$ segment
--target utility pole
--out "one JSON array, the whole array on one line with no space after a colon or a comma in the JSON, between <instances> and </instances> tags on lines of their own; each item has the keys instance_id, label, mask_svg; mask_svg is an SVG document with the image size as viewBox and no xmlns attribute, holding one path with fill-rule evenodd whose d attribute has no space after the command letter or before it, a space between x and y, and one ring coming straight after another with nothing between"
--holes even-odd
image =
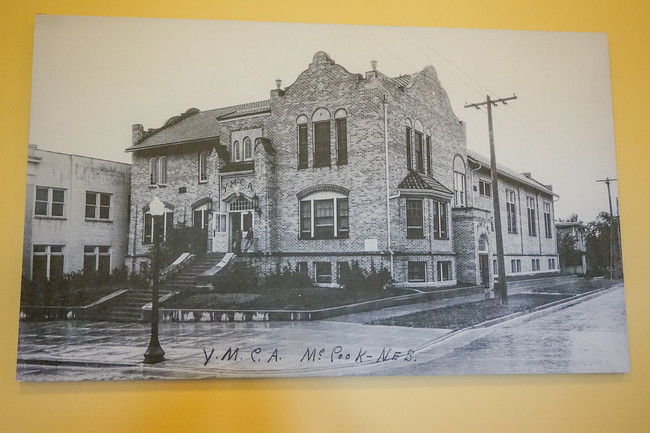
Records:
<instances>
[{"instance_id":1,"label":"utility pole","mask_svg":"<svg viewBox=\"0 0 650 433\"><path fill-rule=\"evenodd\" d=\"M607 186L609 202L610 218L610 280L614 279L613 278L614 272L614 264L613 249L614 241L613 237L614 231L613 224L614 226L614 221L610 186L611 182L618 180L616 178L612 179L608 177L605 179L599 179L595 182L604 182Z\"/></svg>"},{"instance_id":2,"label":"utility pole","mask_svg":"<svg viewBox=\"0 0 650 433\"><path fill-rule=\"evenodd\" d=\"M498 102L507 105L506 101L517 99L515 95L510 97L493 100L488 94L484 102L468 104L463 107L468 108L473 108L480 109L484 104L487 108L490 149L492 188L493 203L496 231L497 260L498 264L498 283L499 305L507 305L508 301L503 240L500 207L496 160L492 116L492 105L497 106Z\"/></svg>"}]
</instances>

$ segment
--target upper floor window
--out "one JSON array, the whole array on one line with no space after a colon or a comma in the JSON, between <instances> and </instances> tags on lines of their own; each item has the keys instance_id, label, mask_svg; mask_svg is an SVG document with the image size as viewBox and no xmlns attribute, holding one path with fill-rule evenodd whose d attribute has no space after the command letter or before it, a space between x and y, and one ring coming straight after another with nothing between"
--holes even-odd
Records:
<instances>
[{"instance_id":1,"label":"upper floor window","mask_svg":"<svg viewBox=\"0 0 650 433\"><path fill-rule=\"evenodd\" d=\"M297 120L298 128L298 169L308 168L308 126L307 124L308 120L305 115L301 115Z\"/></svg>"},{"instance_id":2,"label":"upper floor window","mask_svg":"<svg viewBox=\"0 0 650 433\"><path fill-rule=\"evenodd\" d=\"M349 238L349 216L348 197L342 194L333 192L316 192L300 200L299 204L300 220L300 239L322 239L345 238Z\"/></svg>"},{"instance_id":3,"label":"upper floor window","mask_svg":"<svg viewBox=\"0 0 650 433\"><path fill-rule=\"evenodd\" d=\"M526 199L527 208L528 224L528 230L530 236L536 236L536 214L535 197L527 196Z\"/></svg>"},{"instance_id":4,"label":"upper floor window","mask_svg":"<svg viewBox=\"0 0 650 433\"><path fill-rule=\"evenodd\" d=\"M465 164L463 160L459 155L454 158L454 175L453 179L454 187L454 205L458 207L463 207L466 205L465 182Z\"/></svg>"},{"instance_id":5,"label":"upper floor window","mask_svg":"<svg viewBox=\"0 0 650 433\"><path fill-rule=\"evenodd\" d=\"M167 157L162 155L159 159L158 164L158 184L161 185L166 185L167 183Z\"/></svg>"},{"instance_id":6,"label":"upper floor window","mask_svg":"<svg viewBox=\"0 0 650 433\"><path fill-rule=\"evenodd\" d=\"M322 167L331 165L330 132L330 112L323 108L317 109L312 118L313 126L314 148L314 167Z\"/></svg>"},{"instance_id":7,"label":"upper floor window","mask_svg":"<svg viewBox=\"0 0 650 433\"><path fill-rule=\"evenodd\" d=\"M411 121L407 119L406 118L405 124L406 142L406 151L407 165L407 169L410 170L412 169L411 142L412 128L412 126Z\"/></svg>"},{"instance_id":8,"label":"upper floor window","mask_svg":"<svg viewBox=\"0 0 650 433\"><path fill-rule=\"evenodd\" d=\"M337 151L337 164L340 165L348 164L347 132L347 112L343 109L338 109L335 114L336 137Z\"/></svg>"},{"instance_id":9,"label":"upper floor window","mask_svg":"<svg viewBox=\"0 0 650 433\"><path fill-rule=\"evenodd\" d=\"M435 202L434 200L433 205L434 235L434 239L449 239L449 236L447 226L447 204L442 202Z\"/></svg>"},{"instance_id":10,"label":"upper floor window","mask_svg":"<svg viewBox=\"0 0 650 433\"><path fill-rule=\"evenodd\" d=\"M64 217L65 193L65 189L44 187L36 187L36 191L34 213L37 216L52 217Z\"/></svg>"},{"instance_id":11,"label":"upper floor window","mask_svg":"<svg viewBox=\"0 0 650 433\"><path fill-rule=\"evenodd\" d=\"M245 137L243 141L243 159L248 161L252 159L252 152L253 150L252 141L250 137Z\"/></svg>"},{"instance_id":12,"label":"upper floor window","mask_svg":"<svg viewBox=\"0 0 650 433\"><path fill-rule=\"evenodd\" d=\"M86 192L85 218L89 219L110 220L111 214L110 210L111 206L111 194L95 192Z\"/></svg>"},{"instance_id":13,"label":"upper floor window","mask_svg":"<svg viewBox=\"0 0 650 433\"><path fill-rule=\"evenodd\" d=\"M149 161L149 185L153 186L157 184L158 179L157 174L157 162L155 157L151 157Z\"/></svg>"},{"instance_id":14,"label":"upper floor window","mask_svg":"<svg viewBox=\"0 0 650 433\"><path fill-rule=\"evenodd\" d=\"M422 199L406 199L406 206L407 238L411 239L422 238L424 237L423 224L423 203Z\"/></svg>"},{"instance_id":15,"label":"upper floor window","mask_svg":"<svg viewBox=\"0 0 650 433\"><path fill-rule=\"evenodd\" d=\"M551 205L548 201L543 203L544 207L544 213L545 231L545 235L548 239L552 237L552 226L551 209Z\"/></svg>"},{"instance_id":16,"label":"upper floor window","mask_svg":"<svg viewBox=\"0 0 650 433\"><path fill-rule=\"evenodd\" d=\"M207 151L203 151L199 153L198 160L198 177L199 183L203 183L207 182Z\"/></svg>"},{"instance_id":17,"label":"upper floor window","mask_svg":"<svg viewBox=\"0 0 650 433\"><path fill-rule=\"evenodd\" d=\"M481 196L490 197L492 196L491 183L483 180L479 180L479 192Z\"/></svg>"},{"instance_id":18,"label":"upper floor window","mask_svg":"<svg viewBox=\"0 0 650 433\"><path fill-rule=\"evenodd\" d=\"M431 138L428 134L426 137L426 158L427 174L430 175L432 174L432 170L431 149Z\"/></svg>"},{"instance_id":19,"label":"upper floor window","mask_svg":"<svg viewBox=\"0 0 650 433\"><path fill-rule=\"evenodd\" d=\"M507 227L508 233L517 233L516 203L516 195L515 191L508 189L505 190L506 196L506 201L507 223Z\"/></svg>"},{"instance_id":20,"label":"upper floor window","mask_svg":"<svg viewBox=\"0 0 650 433\"><path fill-rule=\"evenodd\" d=\"M236 140L233 144L232 157L233 161L240 161L241 159L241 149L240 142Z\"/></svg>"},{"instance_id":21,"label":"upper floor window","mask_svg":"<svg viewBox=\"0 0 650 433\"><path fill-rule=\"evenodd\" d=\"M423 128L422 124L419 120L415 120L415 138L414 147L415 165L415 169L420 172L424 172L424 156L423 149L424 151L423 134Z\"/></svg>"}]
</instances>

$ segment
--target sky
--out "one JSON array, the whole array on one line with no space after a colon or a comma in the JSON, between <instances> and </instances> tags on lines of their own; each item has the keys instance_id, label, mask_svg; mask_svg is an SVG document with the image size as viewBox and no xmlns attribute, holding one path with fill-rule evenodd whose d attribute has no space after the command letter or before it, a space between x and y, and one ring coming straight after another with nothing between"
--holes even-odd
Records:
<instances>
[{"instance_id":1,"label":"sky","mask_svg":"<svg viewBox=\"0 0 650 433\"><path fill-rule=\"evenodd\" d=\"M606 34L584 33L301 24L192 20L50 16L38 15L35 29L29 142L42 149L126 162L132 158L124 150L131 145L131 124L141 123L146 128L159 128L168 119L193 107L203 110L268 99L278 77L286 88L306 69L317 51L326 51L335 62L355 74L371 70L370 60L378 61L377 70L389 76L415 73L432 64L449 96L456 116L467 124L467 148L489 156L487 111L463 107L469 103L517 95L517 99L493 108L497 161L519 172L529 172L542 183L551 185L560 198L555 204L556 218L566 218L576 212L585 223L594 219L600 211L608 210L607 187L597 179L616 178L616 170L608 46ZM616 213L617 182L612 183L612 201Z\"/></svg>"}]
</instances>

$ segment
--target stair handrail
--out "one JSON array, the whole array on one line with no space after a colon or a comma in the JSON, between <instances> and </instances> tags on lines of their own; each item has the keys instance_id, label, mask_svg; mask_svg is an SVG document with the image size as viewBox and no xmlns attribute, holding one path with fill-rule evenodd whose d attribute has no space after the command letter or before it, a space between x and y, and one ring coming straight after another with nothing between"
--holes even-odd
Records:
<instances>
[{"instance_id":1,"label":"stair handrail","mask_svg":"<svg viewBox=\"0 0 650 433\"><path fill-rule=\"evenodd\" d=\"M178 258L172 263L165 268L160 272L159 277L160 281L163 281L171 274L179 271L186 265L194 258L194 254L189 252L185 252L180 254Z\"/></svg>"}]
</instances>

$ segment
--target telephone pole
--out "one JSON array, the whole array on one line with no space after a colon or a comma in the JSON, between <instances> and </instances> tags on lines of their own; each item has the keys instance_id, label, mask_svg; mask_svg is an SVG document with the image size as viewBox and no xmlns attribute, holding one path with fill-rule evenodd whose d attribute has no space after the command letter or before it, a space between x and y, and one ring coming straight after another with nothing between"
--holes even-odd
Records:
<instances>
[{"instance_id":1,"label":"telephone pole","mask_svg":"<svg viewBox=\"0 0 650 433\"><path fill-rule=\"evenodd\" d=\"M614 272L614 262L613 249L614 241L613 237L614 231L614 221L610 185L612 181L617 181L617 178L611 179L608 177L604 179L597 179L596 182L604 182L607 186L609 203L610 217L610 280L614 279L613 278Z\"/></svg>"},{"instance_id":2,"label":"telephone pole","mask_svg":"<svg viewBox=\"0 0 650 433\"><path fill-rule=\"evenodd\" d=\"M498 184L496 160L492 116L492 105L497 106L498 102L507 105L507 101L517 99L515 95L509 97L492 100L488 94L485 101L477 103L468 104L463 107L468 108L473 108L480 109L484 104L487 108L490 149L492 188L493 203L496 231L497 260L498 264L498 282L499 304L506 305L508 301L503 241Z\"/></svg>"}]
</instances>

